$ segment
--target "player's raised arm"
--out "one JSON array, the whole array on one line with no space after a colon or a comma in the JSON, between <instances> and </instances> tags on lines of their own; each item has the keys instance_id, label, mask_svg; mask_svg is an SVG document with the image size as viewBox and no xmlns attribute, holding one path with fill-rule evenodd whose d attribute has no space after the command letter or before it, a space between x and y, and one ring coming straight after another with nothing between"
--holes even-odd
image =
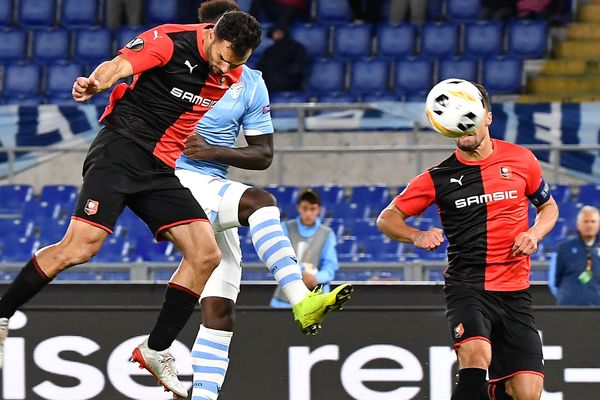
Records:
<instances>
[{"instance_id":1,"label":"player's raised arm","mask_svg":"<svg viewBox=\"0 0 600 400\"><path fill-rule=\"evenodd\" d=\"M426 231L422 231L409 225L405 222L406 216L396 206L393 201L390 205L381 212L377 220L377 226L380 231L390 238L397 241L412 243L417 247L430 251L440 246L444 240L442 230L434 227Z\"/></svg>"},{"instance_id":2,"label":"player's raised arm","mask_svg":"<svg viewBox=\"0 0 600 400\"><path fill-rule=\"evenodd\" d=\"M78 77L73 85L72 94L75 101L81 102L89 100L93 95L111 88L118 80L126 78L133 75L133 68L130 62L122 56L118 56L113 59L102 63L92 72L89 77Z\"/></svg>"}]
</instances>

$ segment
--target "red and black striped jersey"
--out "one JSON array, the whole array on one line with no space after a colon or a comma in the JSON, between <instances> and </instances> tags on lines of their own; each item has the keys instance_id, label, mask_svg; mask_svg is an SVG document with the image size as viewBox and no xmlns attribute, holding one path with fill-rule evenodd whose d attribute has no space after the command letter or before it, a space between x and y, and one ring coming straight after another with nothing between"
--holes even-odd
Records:
<instances>
[{"instance_id":1,"label":"red and black striped jersey","mask_svg":"<svg viewBox=\"0 0 600 400\"><path fill-rule=\"evenodd\" d=\"M110 96L110 102L100 120L103 124L133 140L173 168L184 147L183 143L186 137L193 133L196 125L206 112L211 109L232 85L240 80L243 67L238 67L223 75L216 75L210 72L206 56L204 52L202 31L213 26L208 24L176 25L168 24L148 30L135 38L119 51L133 66L134 74L133 82L129 85L123 83L116 86Z\"/></svg>"},{"instance_id":2,"label":"red and black striped jersey","mask_svg":"<svg viewBox=\"0 0 600 400\"><path fill-rule=\"evenodd\" d=\"M492 291L516 291L529 287L530 257L524 255L512 256L512 249L516 236L528 229L528 197L538 192L544 184L539 162L530 151L520 146L493 139L493 153L483 161L468 161L462 158L457 150L447 159L411 180L406 189L395 198L394 203L406 216L420 215L431 203L437 205L448 244L448 267L445 271L446 284L458 284L477 287Z\"/></svg>"}]
</instances>

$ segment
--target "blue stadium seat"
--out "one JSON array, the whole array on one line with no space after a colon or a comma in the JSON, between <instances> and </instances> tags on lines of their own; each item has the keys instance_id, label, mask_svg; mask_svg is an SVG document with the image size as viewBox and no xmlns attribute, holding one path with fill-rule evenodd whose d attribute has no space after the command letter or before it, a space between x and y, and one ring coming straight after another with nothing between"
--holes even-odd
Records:
<instances>
[{"instance_id":1,"label":"blue stadium seat","mask_svg":"<svg viewBox=\"0 0 600 400\"><path fill-rule=\"evenodd\" d=\"M99 106L107 106L109 102L111 92L112 91L108 90L107 91L97 94L92 97L90 101L92 105L93 104Z\"/></svg>"},{"instance_id":2,"label":"blue stadium seat","mask_svg":"<svg viewBox=\"0 0 600 400\"><path fill-rule=\"evenodd\" d=\"M319 59L312 62L308 82L308 88L309 90L317 93L343 90L344 86L346 65L343 62L332 59Z\"/></svg>"},{"instance_id":3,"label":"blue stadium seat","mask_svg":"<svg viewBox=\"0 0 600 400\"><path fill-rule=\"evenodd\" d=\"M60 94L54 94L49 96L45 98L45 103L47 104L51 104L61 106L77 106L78 104L69 93L62 93Z\"/></svg>"},{"instance_id":4,"label":"blue stadium seat","mask_svg":"<svg viewBox=\"0 0 600 400\"><path fill-rule=\"evenodd\" d=\"M259 46L253 51L246 65L251 68L256 69L264 51L274 43L273 39L268 36L268 33L272 27L272 23L263 23L261 33L261 42Z\"/></svg>"},{"instance_id":5,"label":"blue stadium seat","mask_svg":"<svg viewBox=\"0 0 600 400\"><path fill-rule=\"evenodd\" d=\"M38 240L41 247L47 246L59 242L64 236L70 223L66 220L57 221L53 220L46 220L46 221L37 226L40 228L40 232Z\"/></svg>"},{"instance_id":6,"label":"blue stadium seat","mask_svg":"<svg viewBox=\"0 0 600 400\"><path fill-rule=\"evenodd\" d=\"M54 25L55 21L56 4L56 0L21 0L17 3L19 4L18 16L18 20L20 24L28 26L47 26Z\"/></svg>"},{"instance_id":7,"label":"blue stadium seat","mask_svg":"<svg viewBox=\"0 0 600 400\"><path fill-rule=\"evenodd\" d=\"M350 203L354 203L364 207L369 205L376 208L381 208L388 205L390 201L390 192L387 186L381 185L366 185L364 186L357 186L353 187L350 199Z\"/></svg>"},{"instance_id":8,"label":"blue stadium seat","mask_svg":"<svg viewBox=\"0 0 600 400\"><path fill-rule=\"evenodd\" d=\"M87 62L92 61L97 63L101 60L103 61L112 58L112 44L111 31L103 28L90 28L76 31L74 38L74 57L79 62Z\"/></svg>"},{"instance_id":9,"label":"blue stadium seat","mask_svg":"<svg viewBox=\"0 0 600 400\"><path fill-rule=\"evenodd\" d=\"M37 97L39 92L39 87L41 79L41 70L38 65L29 63L18 62L13 64L8 64L4 66L3 81L4 79L3 90L4 96L22 95L32 97Z\"/></svg>"},{"instance_id":10,"label":"blue stadium seat","mask_svg":"<svg viewBox=\"0 0 600 400\"><path fill-rule=\"evenodd\" d=\"M432 87L433 71L433 64L430 60L414 58L410 58L408 59L398 61L395 65L394 91L398 93L409 94L422 94L427 92Z\"/></svg>"},{"instance_id":11,"label":"blue stadium seat","mask_svg":"<svg viewBox=\"0 0 600 400\"><path fill-rule=\"evenodd\" d=\"M271 104L275 104L304 102L308 102L310 99L308 95L302 92L274 92L270 94L270 98ZM271 113L272 117L281 118L297 118L299 113L295 110L272 110Z\"/></svg>"},{"instance_id":12,"label":"blue stadium seat","mask_svg":"<svg viewBox=\"0 0 600 400\"><path fill-rule=\"evenodd\" d=\"M0 25L11 25L13 21L13 12L14 10L13 5L14 1L12 0L4 0L0 2Z\"/></svg>"},{"instance_id":13,"label":"blue stadium seat","mask_svg":"<svg viewBox=\"0 0 600 400\"><path fill-rule=\"evenodd\" d=\"M41 227L49 223L52 224L57 221L60 214L60 208L59 204L33 199L24 204L22 208L22 219L26 221L31 222L37 227Z\"/></svg>"},{"instance_id":14,"label":"blue stadium seat","mask_svg":"<svg viewBox=\"0 0 600 400\"><path fill-rule=\"evenodd\" d=\"M356 237L348 236L344 236L337 242L336 249L339 262L353 262L356 255L357 246L356 241Z\"/></svg>"},{"instance_id":15,"label":"blue stadium seat","mask_svg":"<svg viewBox=\"0 0 600 400\"><path fill-rule=\"evenodd\" d=\"M311 189L315 191L320 197L322 206L327 207L331 207L336 205L342 202L344 198L344 188L340 185L323 185L321 186L312 186Z\"/></svg>"},{"instance_id":16,"label":"blue stadium seat","mask_svg":"<svg viewBox=\"0 0 600 400\"><path fill-rule=\"evenodd\" d=\"M383 92L387 91L389 82L389 73L388 62L383 60L370 58L356 61L351 64L350 87L351 91L357 94L360 94L372 92Z\"/></svg>"},{"instance_id":17,"label":"blue stadium seat","mask_svg":"<svg viewBox=\"0 0 600 400\"><path fill-rule=\"evenodd\" d=\"M351 21L353 17L347 0L327 0L325 1L316 1L316 18L320 21L334 23L339 23Z\"/></svg>"},{"instance_id":18,"label":"blue stadium seat","mask_svg":"<svg viewBox=\"0 0 600 400\"><path fill-rule=\"evenodd\" d=\"M272 194L277 200L278 205L280 208L289 205L295 205L299 194L297 186L268 185L270 186L265 187L264 190Z\"/></svg>"},{"instance_id":19,"label":"blue stadium seat","mask_svg":"<svg viewBox=\"0 0 600 400\"><path fill-rule=\"evenodd\" d=\"M74 202L77 197L78 192L78 188L73 185L45 185L42 189L39 198L40 201L45 201L52 204L68 204Z\"/></svg>"},{"instance_id":20,"label":"blue stadium seat","mask_svg":"<svg viewBox=\"0 0 600 400\"><path fill-rule=\"evenodd\" d=\"M333 36L333 52L336 58L354 59L369 56L371 52L372 40L372 25L368 24L350 24L346 25L340 25L335 28Z\"/></svg>"},{"instance_id":21,"label":"blue stadium seat","mask_svg":"<svg viewBox=\"0 0 600 400\"><path fill-rule=\"evenodd\" d=\"M427 19L432 21L435 20L439 20L439 19L444 17L443 12L443 10L444 0L428 0L427 11Z\"/></svg>"},{"instance_id":22,"label":"blue stadium seat","mask_svg":"<svg viewBox=\"0 0 600 400\"><path fill-rule=\"evenodd\" d=\"M345 220L344 225L344 233L354 236L361 239L365 239L375 237L381 239L382 234L378 230L375 219L365 219L367 220L359 219L351 219L349 220Z\"/></svg>"},{"instance_id":23,"label":"blue stadium seat","mask_svg":"<svg viewBox=\"0 0 600 400\"><path fill-rule=\"evenodd\" d=\"M401 101L402 97L392 92L370 92L362 95L361 100L362 102L371 103L385 101Z\"/></svg>"},{"instance_id":24,"label":"blue stadium seat","mask_svg":"<svg viewBox=\"0 0 600 400\"><path fill-rule=\"evenodd\" d=\"M480 0L448 0L446 6L446 15L448 19L453 20L470 20L477 19L479 14L480 6Z\"/></svg>"},{"instance_id":25,"label":"blue stadium seat","mask_svg":"<svg viewBox=\"0 0 600 400\"><path fill-rule=\"evenodd\" d=\"M365 240L360 240L358 247L362 249L366 254L370 255L372 261L377 262L397 262L399 259L399 243L386 238L378 237L372 237Z\"/></svg>"},{"instance_id":26,"label":"blue stadium seat","mask_svg":"<svg viewBox=\"0 0 600 400\"><path fill-rule=\"evenodd\" d=\"M329 52L329 27L317 24L303 23L305 24L296 24L292 26L290 33L292 37L303 45L309 58L314 58L327 56Z\"/></svg>"},{"instance_id":27,"label":"blue stadium seat","mask_svg":"<svg viewBox=\"0 0 600 400\"><path fill-rule=\"evenodd\" d=\"M34 30L32 33L32 58L37 62L45 62L70 59L70 43L69 32L64 29L48 28L50 29L44 29Z\"/></svg>"},{"instance_id":28,"label":"blue stadium seat","mask_svg":"<svg viewBox=\"0 0 600 400\"><path fill-rule=\"evenodd\" d=\"M7 235L15 235L18 237L27 237L32 235L34 226L32 222L21 218L16 218L12 219L2 218L0 221L0 232L2 232L2 237L5 237Z\"/></svg>"},{"instance_id":29,"label":"blue stadium seat","mask_svg":"<svg viewBox=\"0 0 600 400\"><path fill-rule=\"evenodd\" d=\"M589 205L600 206L600 185L596 184L589 184L587 185L583 185L579 188L578 201L583 205Z\"/></svg>"},{"instance_id":30,"label":"blue stadium seat","mask_svg":"<svg viewBox=\"0 0 600 400\"><path fill-rule=\"evenodd\" d=\"M485 60L483 70L483 84L491 94L515 94L520 92L523 72L523 64L521 60L505 57L498 57Z\"/></svg>"},{"instance_id":31,"label":"blue stadium seat","mask_svg":"<svg viewBox=\"0 0 600 400\"><path fill-rule=\"evenodd\" d=\"M146 23L153 26L167 23L176 23L179 18L179 4L178 0L147 0L146 5Z\"/></svg>"},{"instance_id":32,"label":"blue stadium seat","mask_svg":"<svg viewBox=\"0 0 600 400\"><path fill-rule=\"evenodd\" d=\"M456 54L458 46L458 26L452 23L444 22L430 22L423 25L421 29L421 53L423 56L435 58L451 56Z\"/></svg>"},{"instance_id":33,"label":"blue stadium seat","mask_svg":"<svg viewBox=\"0 0 600 400\"><path fill-rule=\"evenodd\" d=\"M413 55L414 53L416 38L416 27L411 24L380 24L377 29L377 38L378 48L377 53L378 57L390 58L394 59L400 57Z\"/></svg>"},{"instance_id":34,"label":"blue stadium seat","mask_svg":"<svg viewBox=\"0 0 600 400\"><path fill-rule=\"evenodd\" d=\"M501 22L480 20L482 21L475 21L465 24L465 31L464 54L469 57L485 57L500 54L503 49L503 34L504 24Z\"/></svg>"},{"instance_id":35,"label":"blue stadium seat","mask_svg":"<svg viewBox=\"0 0 600 400\"><path fill-rule=\"evenodd\" d=\"M154 240L143 240L136 243L134 255L138 260L149 262L175 262L179 256L175 254L175 248L171 242L165 241L158 242Z\"/></svg>"},{"instance_id":36,"label":"blue stadium seat","mask_svg":"<svg viewBox=\"0 0 600 400\"><path fill-rule=\"evenodd\" d=\"M515 57L524 58L543 58L547 52L548 40L548 32L549 28L547 22L543 20L514 20L508 23L508 54Z\"/></svg>"},{"instance_id":37,"label":"blue stadium seat","mask_svg":"<svg viewBox=\"0 0 600 400\"><path fill-rule=\"evenodd\" d=\"M242 264L255 263L261 262L256 252L253 244L250 238L245 238L244 240L240 240L240 244L242 253Z\"/></svg>"},{"instance_id":38,"label":"blue stadium seat","mask_svg":"<svg viewBox=\"0 0 600 400\"><path fill-rule=\"evenodd\" d=\"M332 92L320 94L317 97L317 102L322 103L351 103L357 101L357 96L351 93L346 92L342 92L336 91L337 92ZM326 112L331 111L324 108L323 111Z\"/></svg>"},{"instance_id":39,"label":"blue stadium seat","mask_svg":"<svg viewBox=\"0 0 600 400\"><path fill-rule=\"evenodd\" d=\"M451 78L459 78L474 82L478 81L478 61L474 59L456 57L454 58L440 60L439 65L439 81Z\"/></svg>"},{"instance_id":40,"label":"blue stadium seat","mask_svg":"<svg viewBox=\"0 0 600 400\"><path fill-rule=\"evenodd\" d=\"M552 184L554 185L550 185L550 191L553 197L558 204L566 203L571 201L571 187L568 185Z\"/></svg>"},{"instance_id":41,"label":"blue stadium seat","mask_svg":"<svg viewBox=\"0 0 600 400\"><path fill-rule=\"evenodd\" d=\"M21 60L25 59L27 46L27 35L26 30L6 28L2 28L0 31L0 61L13 60Z\"/></svg>"},{"instance_id":42,"label":"blue stadium seat","mask_svg":"<svg viewBox=\"0 0 600 400\"><path fill-rule=\"evenodd\" d=\"M38 248L38 241L33 237L19 237L15 235L3 235L4 249L0 258L1 262L7 262L22 263L28 261L32 255Z\"/></svg>"},{"instance_id":43,"label":"blue stadium seat","mask_svg":"<svg viewBox=\"0 0 600 400\"><path fill-rule=\"evenodd\" d=\"M119 29L116 34L116 40L117 50L123 48L126 44L132 40L137 36L142 33L146 31L146 27L140 26L124 26Z\"/></svg>"},{"instance_id":44,"label":"blue stadium seat","mask_svg":"<svg viewBox=\"0 0 600 400\"><path fill-rule=\"evenodd\" d=\"M83 75L83 69L81 65L67 62L56 62L48 65L46 71L46 94L49 96L53 96L64 95L65 98L71 94L72 86L76 78Z\"/></svg>"},{"instance_id":45,"label":"blue stadium seat","mask_svg":"<svg viewBox=\"0 0 600 400\"><path fill-rule=\"evenodd\" d=\"M240 9L245 12L249 12L250 8L251 8L252 0L237 0L237 3Z\"/></svg>"},{"instance_id":46,"label":"blue stadium seat","mask_svg":"<svg viewBox=\"0 0 600 400\"><path fill-rule=\"evenodd\" d=\"M71 27L86 27L96 25L98 22L98 0L62 0L61 15L60 21L61 25Z\"/></svg>"},{"instance_id":47,"label":"blue stadium seat","mask_svg":"<svg viewBox=\"0 0 600 400\"><path fill-rule=\"evenodd\" d=\"M344 231L344 223L345 221L341 219L326 219L322 222L331 228L336 237L341 235Z\"/></svg>"},{"instance_id":48,"label":"blue stadium seat","mask_svg":"<svg viewBox=\"0 0 600 400\"><path fill-rule=\"evenodd\" d=\"M42 96L34 95L12 94L14 95L5 96L0 99L0 104L7 105L32 106L37 106L41 104L45 104L46 100Z\"/></svg>"},{"instance_id":49,"label":"blue stadium seat","mask_svg":"<svg viewBox=\"0 0 600 400\"><path fill-rule=\"evenodd\" d=\"M344 220L348 221L352 219L365 219L368 215L370 210L370 206L364 206L358 205L354 203L342 203L332 209L327 211L332 211L331 217L334 218L344 219Z\"/></svg>"}]
</instances>

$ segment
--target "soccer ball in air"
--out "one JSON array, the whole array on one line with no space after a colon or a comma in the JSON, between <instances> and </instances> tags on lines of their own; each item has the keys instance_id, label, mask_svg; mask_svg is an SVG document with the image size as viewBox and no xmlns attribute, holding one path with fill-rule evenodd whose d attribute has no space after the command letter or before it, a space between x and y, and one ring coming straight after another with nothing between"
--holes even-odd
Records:
<instances>
[{"instance_id":1,"label":"soccer ball in air","mask_svg":"<svg viewBox=\"0 0 600 400\"><path fill-rule=\"evenodd\" d=\"M433 128L438 132L448 137L455 138L474 132L479 126L487 114L483 104L483 99L481 94L475 85L468 81L460 79L447 79L436 84L429 93L426 100L426 114Z\"/></svg>"}]
</instances>

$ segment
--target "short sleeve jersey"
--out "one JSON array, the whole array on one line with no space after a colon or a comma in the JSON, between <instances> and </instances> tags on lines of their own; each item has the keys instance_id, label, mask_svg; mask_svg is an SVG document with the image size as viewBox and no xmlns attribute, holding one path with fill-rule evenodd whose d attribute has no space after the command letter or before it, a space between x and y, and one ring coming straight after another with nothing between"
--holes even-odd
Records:
<instances>
[{"instance_id":1,"label":"short sleeve jersey","mask_svg":"<svg viewBox=\"0 0 600 400\"><path fill-rule=\"evenodd\" d=\"M244 66L240 81L232 85L211 110L207 112L197 125L195 132L200 135L210 144L234 148L241 126L245 136L255 136L269 134L274 132L270 114L269 98L267 89L260 72ZM186 169L223 178L227 177L229 166L214 160L194 160L182 154L177 161L177 168Z\"/></svg>"},{"instance_id":2,"label":"short sleeve jersey","mask_svg":"<svg viewBox=\"0 0 600 400\"><path fill-rule=\"evenodd\" d=\"M173 167L183 148L185 138L193 133L196 125L208 111L212 109L231 86L239 82L243 68L239 66L223 76L211 73L204 50L203 31L213 26L209 24L179 25L168 24L150 29L133 39L118 52L133 65L134 75L133 82L129 85L123 83L116 86L110 96L110 102L100 120L106 126L130 138L164 162Z\"/></svg>"},{"instance_id":3,"label":"short sleeve jersey","mask_svg":"<svg viewBox=\"0 0 600 400\"><path fill-rule=\"evenodd\" d=\"M549 189L542 179L540 164L533 154L524 147L493 139L494 151L487 159L475 162L464 160L457 151L446 160L414 178L402 193L395 198L394 203L406 216L420 215L431 204L437 205L448 242L448 267L445 272L446 284L458 284L476 287L492 291L516 291L529 287L530 258L524 255L512 256L512 247L518 234L528 229L528 198L534 200L541 191L547 193Z\"/></svg>"}]
</instances>

